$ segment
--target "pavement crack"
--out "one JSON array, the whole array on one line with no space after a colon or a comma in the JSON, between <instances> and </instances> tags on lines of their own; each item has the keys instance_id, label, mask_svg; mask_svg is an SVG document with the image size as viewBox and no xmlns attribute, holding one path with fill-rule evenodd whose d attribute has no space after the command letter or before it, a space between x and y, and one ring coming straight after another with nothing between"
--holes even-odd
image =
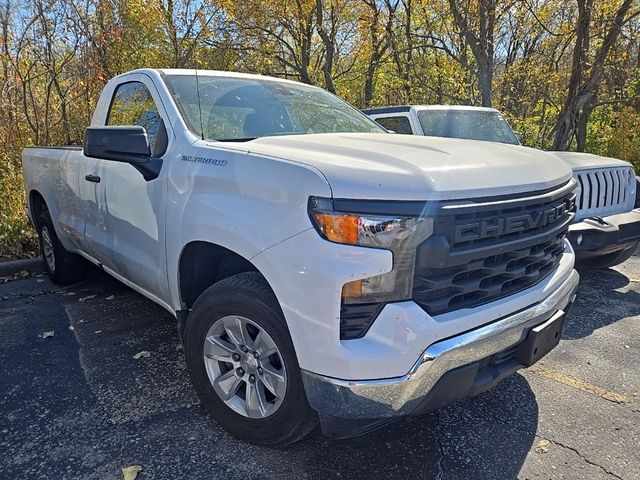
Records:
<instances>
[{"instance_id":1,"label":"pavement crack","mask_svg":"<svg viewBox=\"0 0 640 480\"><path fill-rule=\"evenodd\" d=\"M579 451L575 448L564 444L556 440L537 435L536 436L545 439L549 441L554 444L566 449L570 450L577 454L582 460L591 465L597 467L607 474L619 480L623 480L623 477L620 476L609 470L605 467L591 460L585 456Z\"/></svg>"},{"instance_id":2,"label":"pavement crack","mask_svg":"<svg viewBox=\"0 0 640 480\"><path fill-rule=\"evenodd\" d=\"M443 480L445 472L444 469L444 462L445 456L444 449L441 438L442 436L442 432L440 427L440 423L441 417L437 411L436 414L438 419L436 431L436 443L438 450L439 454L439 458L436 464L437 470L436 480Z\"/></svg>"},{"instance_id":3,"label":"pavement crack","mask_svg":"<svg viewBox=\"0 0 640 480\"><path fill-rule=\"evenodd\" d=\"M591 460L585 456L575 448L564 444L563 443L527 430L504 420L498 417L494 414L490 415L498 422L501 423L507 427L525 434L533 436L537 438L546 440L556 445L574 452L576 454L587 463L600 469L608 475L620 480L624 480L622 477L610 471L605 467Z\"/></svg>"}]
</instances>

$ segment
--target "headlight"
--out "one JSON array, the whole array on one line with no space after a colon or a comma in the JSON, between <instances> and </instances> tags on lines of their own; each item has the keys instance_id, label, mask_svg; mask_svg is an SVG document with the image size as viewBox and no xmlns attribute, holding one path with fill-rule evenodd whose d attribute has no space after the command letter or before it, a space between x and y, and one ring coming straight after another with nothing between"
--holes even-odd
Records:
<instances>
[{"instance_id":1,"label":"headlight","mask_svg":"<svg viewBox=\"0 0 640 480\"><path fill-rule=\"evenodd\" d=\"M386 249L393 253L393 269L388 273L347 283L343 286L342 293L343 315L347 306L369 304L371 311L379 312L381 304L388 302L407 300L411 298L415 263L416 247L426 239L432 232L433 223L431 218L421 216L381 215L336 211L332 199L311 197L308 208L310 217L315 228L323 238L336 243Z\"/></svg>"}]
</instances>

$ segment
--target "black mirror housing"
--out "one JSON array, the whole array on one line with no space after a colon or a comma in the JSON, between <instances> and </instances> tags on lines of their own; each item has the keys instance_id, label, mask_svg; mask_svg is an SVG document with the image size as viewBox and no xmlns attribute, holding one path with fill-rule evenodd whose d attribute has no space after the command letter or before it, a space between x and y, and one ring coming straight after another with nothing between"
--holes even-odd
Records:
<instances>
[{"instance_id":1,"label":"black mirror housing","mask_svg":"<svg viewBox=\"0 0 640 480\"><path fill-rule=\"evenodd\" d=\"M145 128L138 126L110 126L106 127L91 127L86 129L84 144L84 156L115 161L129 163L135 165L145 164L149 162L151 157L150 149Z\"/></svg>"},{"instance_id":2,"label":"black mirror housing","mask_svg":"<svg viewBox=\"0 0 640 480\"><path fill-rule=\"evenodd\" d=\"M83 151L85 156L130 164L140 172L147 182L158 177L163 163L161 159L152 158L146 131L142 126L108 126L106 127L91 127L86 129Z\"/></svg>"}]
</instances>

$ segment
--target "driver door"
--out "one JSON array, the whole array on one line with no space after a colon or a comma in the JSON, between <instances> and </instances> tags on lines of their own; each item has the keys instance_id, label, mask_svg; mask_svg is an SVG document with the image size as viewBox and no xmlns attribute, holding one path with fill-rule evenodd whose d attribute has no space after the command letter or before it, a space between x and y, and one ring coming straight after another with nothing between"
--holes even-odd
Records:
<instances>
[{"instance_id":1,"label":"driver door","mask_svg":"<svg viewBox=\"0 0 640 480\"><path fill-rule=\"evenodd\" d=\"M103 160L100 166L100 175L104 190L99 202L107 234L105 241L106 260L104 266L146 292L159 299L168 299L168 285L166 273L165 240L166 188L163 172L156 179L148 180L131 164L113 161ZM152 82L145 75L131 75L115 88L105 123L108 126L140 125L146 129L152 155L160 159L164 154L168 144L167 130L159 109L158 95Z\"/></svg>"}]
</instances>

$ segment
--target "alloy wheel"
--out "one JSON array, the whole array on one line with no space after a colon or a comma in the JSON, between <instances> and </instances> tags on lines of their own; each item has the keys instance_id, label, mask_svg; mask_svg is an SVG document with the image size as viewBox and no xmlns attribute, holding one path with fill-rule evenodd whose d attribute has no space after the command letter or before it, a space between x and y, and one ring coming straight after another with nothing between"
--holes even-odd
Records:
<instances>
[{"instance_id":1,"label":"alloy wheel","mask_svg":"<svg viewBox=\"0 0 640 480\"><path fill-rule=\"evenodd\" d=\"M53 243L49 232L47 226L43 226L41 232L42 239L43 245L43 249L45 260L50 271L54 273L56 265Z\"/></svg>"},{"instance_id":2,"label":"alloy wheel","mask_svg":"<svg viewBox=\"0 0 640 480\"><path fill-rule=\"evenodd\" d=\"M220 318L210 327L204 341L204 360L209 379L216 393L224 403L237 413L246 417L256 419L266 418L274 413L281 405L285 395L287 382L285 366L281 354L274 341L262 327L245 317L233 315Z\"/></svg>"}]
</instances>

